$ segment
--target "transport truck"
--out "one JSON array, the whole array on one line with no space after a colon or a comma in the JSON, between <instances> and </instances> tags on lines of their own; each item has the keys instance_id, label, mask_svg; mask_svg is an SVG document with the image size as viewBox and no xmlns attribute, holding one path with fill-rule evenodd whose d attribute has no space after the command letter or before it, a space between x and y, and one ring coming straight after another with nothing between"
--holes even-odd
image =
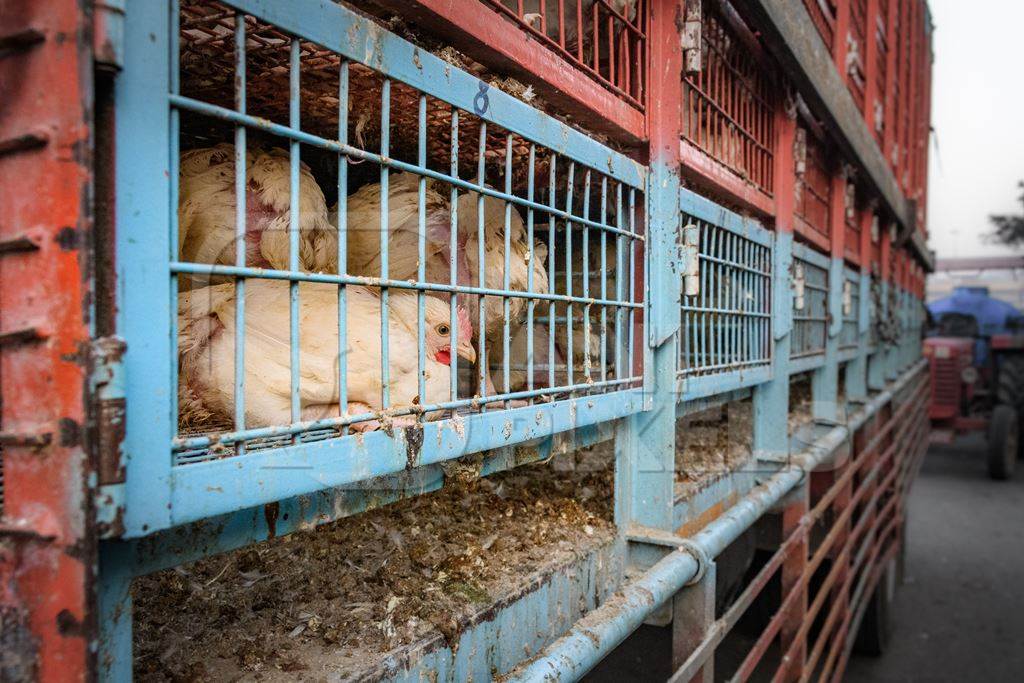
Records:
<instances>
[{"instance_id":1,"label":"transport truck","mask_svg":"<svg viewBox=\"0 0 1024 683\"><path fill-rule=\"evenodd\" d=\"M927 245L927 171L933 27L925 0L8 0L0 4L0 507L0 679L13 681L346 680L567 680L613 678L627 665L638 680L841 680L852 652L882 653L906 540L906 500L928 443L930 376L922 354L924 278L935 264Z\"/></svg>"}]
</instances>

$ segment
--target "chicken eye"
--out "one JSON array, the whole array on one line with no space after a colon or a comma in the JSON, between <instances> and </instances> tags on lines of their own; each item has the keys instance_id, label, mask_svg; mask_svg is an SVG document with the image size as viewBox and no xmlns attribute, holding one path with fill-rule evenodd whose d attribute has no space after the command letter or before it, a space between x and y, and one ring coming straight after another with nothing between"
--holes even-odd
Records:
<instances>
[{"instance_id":1,"label":"chicken eye","mask_svg":"<svg viewBox=\"0 0 1024 683\"><path fill-rule=\"evenodd\" d=\"M446 336L449 334L450 330L449 326L446 324L439 324L435 329L438 334L442 336Z\"/></svg>"}]
</instances>

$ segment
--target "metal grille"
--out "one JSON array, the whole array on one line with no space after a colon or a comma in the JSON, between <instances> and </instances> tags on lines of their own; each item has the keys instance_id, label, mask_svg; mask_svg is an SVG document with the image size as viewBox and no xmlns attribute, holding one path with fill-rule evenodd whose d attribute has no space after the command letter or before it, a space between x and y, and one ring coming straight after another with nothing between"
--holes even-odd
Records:
<instances>
[{"instance_id":1,"label":"metal grille","mask_svg":"<svg viewBox=\"0 0 1024 683\"><path fill-rule=\"evenodd\" d=\"M938 399L936 403L959 407L962 382L961 377L961 369L958 359L933 359L931 365L931 374L932 394Z\"/></svg>"},{"instance_id":2,"label":"metal grille","mask_svg":"<svg viewBox=\"0 0 1024 683\"><path fill-rule=\"evenodd\" d=\"M682 220L684 245L688 229L697 233L696 252L699 272L690 283L684 283L681 311L681 329L678 340L678 374L680 379L721 375L769 366L771 361L771 298L772 256L770 234L752 222L719 209L717 221L703 211L683 212Z\"/></svg>"},{"instance_id":3,"label":"metal grille","mask_svg":"<svg viewBox=\"0 0 1024 683\"><path fill-rule=\"evenodd\" d=\"M216 2L186 0L180 3L180 27L172 36L172 54L180 54L180 71L172 76L172 203L179 207L171 236L171 270L178 315L172 329L180 344L172 372L179 389L178 435L173 441L174 463L178 465L374 429L412 426L423 421L637 387L642 383L642 352L634 342L644 306L637 276L643 254L642 181L629 185L617 176L610 156L581 162L564 149L557 152L485 119L490 97L483 86L472 101L478 116L388 77L384 55L373 69Z\"/></svg>"},{"instance_id":4,"label":"metal grille","mask_svg":"<svg viewBox=\"0 0 1024 683\"><path fill-rule=\"evenodd\" d=\"M848 86L860 110L864 108L866 77L865 61L866 57L866 36L870 35L868 23L867 0L850 0L850 22L848 42L847 64Z\"/></svg>"},{"instance_id":5,"label":"metal grille","mask_svg":"<svg viewBox=\"0 0 1024 683\"><path fill-rule=\"evenodd\" d=\"M700 72L685 75L683 82L684 107L682 121L682 137L767 194L773 192L773 152L775 87L761 46L739 17L724 4L716 1L704 1L702 9L702 63Z\"/></svg>"},{"instance_id":6,"label":"metal grille","mask_svg":"<svg viewBox=\"0 0 1024 683\"><path fill-rule=\"evenodd\" d=\"M804 4L812 19L813 24L829 49L832 49L835 26L836 12L836 0L804 0Z\"/></svg>"},{"instance_id":7,"label":"metal grille","mask_svg":"<svg viewBox=\"0 0 1024 683\"><path fill-rule=\"evenodd\" d=\"M572 64L637 109L643 110L644 95L646 84L646 32L647 0L482 0Z\"/></svg>"},{"instance_id":8,"label":"metal grille","mask_svg":"<svg viewBox=\"0 0 1024 683\"><path fill-rule=\"evenodd\" d=\"M839 346L840 350L856 350L859 344L859 329L860 273L847 267L844 272L844 286L842 306L842 313L843 325L840 333Z\"/></svg>"},{"instance_id":9,"label":"metal grille","mask_svg":"<svg viewBox=\"0 0 1024 683\"><path fill-rule=\"evenodd\" d=\"M805 144L802 164L799 158L797 162L796 202L797 230L822 248L829 244L829 216L831 200L831 179L826 148L824 144L816 138L812 132L804 127L799 127L798 134Z\"/></svg>"},{"instance_id":10,"label":"metal grille","mask_svg":"<svg viewBox=\"0 0 1024 683\"><path fill-rule=\"evenodd\" d=\"M801 244L793 244L793 328L791 338L791 358L801 358L825 353L825 349L828 321L828 258Z\"/></svg>"}]
</instances>

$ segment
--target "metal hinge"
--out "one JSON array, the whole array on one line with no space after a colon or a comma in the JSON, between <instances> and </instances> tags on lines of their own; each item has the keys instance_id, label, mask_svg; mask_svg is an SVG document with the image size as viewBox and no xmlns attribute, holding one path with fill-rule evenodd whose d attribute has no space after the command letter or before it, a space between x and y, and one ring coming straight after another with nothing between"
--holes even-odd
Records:
<instances>
[{"instance_id":1,"label":"metal hinge","mask_svg":"<svg viewBox=\"0 0 1024 683\"><path fill-rule=\"evenodd\" d=\"M117 336L96 338L92 343L92 369L91 384L96 433L95 440L99 464L98 481L100 485L122 483L125 477L122 447L124 439L126 406L123 358L126 348L126 342Z\"/></svg>"},{"instance_id":2,"label":"metal hinge","mask_svg":"<svg viewBox=\"0 0 1024 683\"><path fill-rule=\"evenodd\" d=\"M844 317L850 316L852 312L852 282L849 280L844 280L842 295L842 308Z\"/></svg>"},{"instance_id":3,"label":"metal hinge","mask_svg":"<svg viewBox=\"0 0 1024 683\"><path fill-rule=\"evenodd\" d=\"M98 465L97 484L94 494L97 528L100 538L119 537L123 532L125 464L123 449L126 424L126 401L123 357L126 350L126 341L116 336L96 338L91 345L92 372L90 379L91 394L93 398L92 412L95 431L94 441Z\"/></svg>"},{"instance_id":4,"label":"metal hinge","mask_svg":"<svg viewBox=\"0 0 1024 683\"><path fill-rule=\"evenodd\" d=\"M702 27L701 0L686 0L686 17L680 35L681 45L684 61L684 70L687 75L696 75L702 70Z\"/></svg>"},{"instance_id":5,"label":"metal hinge","mask_svg":"<svg viewBox=\"0 0 1024 683\"><path fill-rule=\"evenodd\" d=\"M684 296L695 296L700 293L699 264L699 230L696 225L690 224L683 228L683 237L681 251L681 268L684 286L683 292Z\"/></svg>"},{"instance_id":6,"label":"metal hinge","mask_svg":"<svg viewBox=\"0 0 1024 683\"><path fill-rule=\"evenodd\" d=\"M848 179L846 184L845 199L845 211L846 219L850 221L856 220L856 185L852 177L848 175Z\"/></svg>"},{"instance_id":7,"label":"metal hinge","mask_svg":"<svg viewBox=\"0 0 1024 683\"><path fill-rule=\"evenodd\" d=\"M807 151L807 131L803 128L796 128L794 140L794 150L795 174L802 179L806 171Z\"/></svg>"},{"instance_id":8,"label":"metal hinge","mask_svg":"<svg viewBox=\"0 0 1024 683\"><path fill-rule=\"evenodd\" d=\"M794 265L793 272L793 277L794 309L800 311L804 310L805 304L805 283L806 283L804 266L798 263Z\"/></svg>"}]
</instances>

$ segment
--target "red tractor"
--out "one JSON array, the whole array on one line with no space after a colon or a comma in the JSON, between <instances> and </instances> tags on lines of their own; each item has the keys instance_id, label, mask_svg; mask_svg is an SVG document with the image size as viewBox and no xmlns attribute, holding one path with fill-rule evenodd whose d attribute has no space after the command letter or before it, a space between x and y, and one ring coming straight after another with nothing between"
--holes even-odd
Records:
<instances>
[{"instance_id":1,"label":"red tractor","mask_svg":"<svg viewBox=\"0 0 1024 683\"><path fill-rule=\"evenodd\" d=\"M948 443L959 434L981 430L988 433L988 471L991 479L1004 480L1012 476L1018 458L1022 456L1024 443L1020 437L1020 425L1024 402L1024 319L1016 309L1003 302L990 298L986 287L957 288L952 296L931 304L928 308L935 325L924 345L924 354L930 364L932 394L929 408L933 441Z\"/></svg>"}]
</instances>

